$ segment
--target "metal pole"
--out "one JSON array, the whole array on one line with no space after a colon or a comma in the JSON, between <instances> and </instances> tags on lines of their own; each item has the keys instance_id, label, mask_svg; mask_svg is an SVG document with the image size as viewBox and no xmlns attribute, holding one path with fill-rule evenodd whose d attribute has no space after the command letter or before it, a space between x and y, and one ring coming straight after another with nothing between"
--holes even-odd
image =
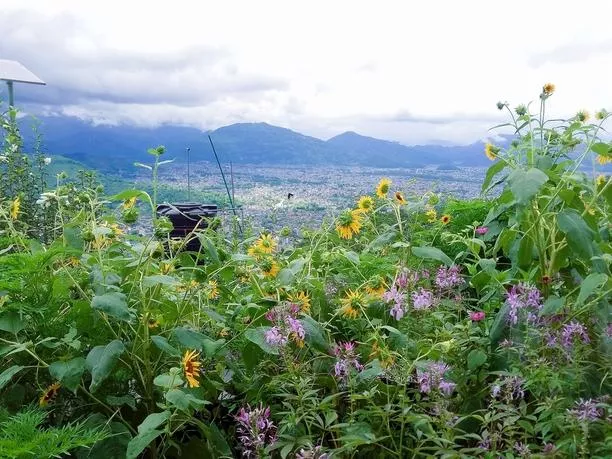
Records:
<instances>
[{"instance_id":1,"label":"metal pole","mask_svg":"<svg viewBox=\"0 0 612 459\"><path fill-rule=\"evenodd\" d=\"M14 105L14 96L13 81L7 81L8 90L9 106L9 107L13 107Z\"/></svg>"},{"instance_id":2,"label":"metal pole","mask_svg":"<svg viewBox=\"0 0 612 459\"><path fill-rule=\"evenodd\" d=\"M232 201L235 202L235 190L234 185L233 166L231 160L230 162L230 173L231 183L232 197Z\"/></svg>"},{"instance_id":3,"label":"metal pole","mask_svg":"<svg viewBox=\"0 0 612 459\"><path fill-rule=\"evenodd\" d=\"M188 191L188 200L190 203L191 199L191 195L190 176L190 147L186 147L187 159L187 171Z\"/></svg>"}]
</instances>

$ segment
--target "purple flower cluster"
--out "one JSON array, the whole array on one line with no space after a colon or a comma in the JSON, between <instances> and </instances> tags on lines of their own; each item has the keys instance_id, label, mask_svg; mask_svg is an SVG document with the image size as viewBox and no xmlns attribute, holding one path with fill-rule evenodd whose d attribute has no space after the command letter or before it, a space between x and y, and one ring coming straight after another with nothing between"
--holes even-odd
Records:
<instances>
[{"instance_id":1,"label":"purple flower cluster","mask_svg":"<svg viewBox=\"0 0 612 459\"><path fill-rule=\"evenodd\" d=\"M575 407L567 411L578 420L585 422L591 422L595 421L599 419L603 416L603 410L597 407L597 400L590 399L586 400L580 399L575 402Z\"/></svg>"},{"instance_id":2,"label":"purple flower cluster","mask_svg":"<svg viewBox=\"0 0 612 459\"><path fill-rule=\"evenodd\" d=\"M276 324L266 332L264 338L266 343L273 346L283 347L288 343L290 337L299 346L303 346L305 335L305 331L301 322L296 318L300 310L300 306L292 303L288 303L274 308L267 312L265 318Z\"/></svg>"},{"instance_id":3,"label":"purple flower cluster","mask_svg":"<svg viewBox=\"0 0 612 459\"><path fill-rule=\"evenodd\" d=\"M513 376L505 376L497 381L491 388L491 396L495 399L503 399L507 402L524 399L524 387L523 389L524 380L520 377L515 375Z\"/></svg>"},{"instance_id":4,"label":"purple flower cluster","mask_svg":"<svg viewBox=\"0 0 612 459\"><path fill-rule=\"evenodd\" d=\"M507 319L509 323L516 325L519 320L519 315L520 311L526 311L528 322L533 322L537 321L537 313L542 309L541 295L538 289L527 284L520 283L513 286L509 292L507 292L506 303L508 304L509 308Z\"/></svg>"},{"instance_id":5,"label":"purple flower cluster","mask_svg":"<svg viewBox=\"0 0 612 459\"><path fill-rule=\"evenodd\" d=\"M434 296L432 292L421 287L418 291L413 291L412 296L413 306L415 310L421 310L430 309L434 304Z\"/></svg>"},{"instance_id":6,"label":"purple flower cluster","mask_svg":"<svg viewBox=\"0 0 612 459\"><path fill-rule=\"evenodd\" d=\"M574 342L576 338L583 343L587 344L590 343L590 340L585 326L579 322L573 321L569 323L564 325L561 334L561 342L563 346L567 349L572 347Z\"/></svg>"},{"instance_id":7,"label":"purple flower cluster","mask_svg":"<svg viewBox=\"0 0 612 459\"><path fill-rule=\"evenodd\" d=\"M334 366L334 375L343 382L346 382L352 368L359 372L363 369L363 365L359 361L358 356L355 351L356 345L352 342L343 342L345 343L336 344L332 351L337 360Z\"/></svg>"},{"instance_id":8,"label":"purple flower cluster","mask_svg":"<svg viewBox=\"0 0 612 459\"><path fill-rule=\"evenodd\" d=\"M262 449L275 443L277 428L270 419L270 407L264 408L261 403L260 406L252 409L248 404L246 408L242 407L235 418L239 424L237 428L237 435L242 447L242 456L249 458L254 457L260 457L259 453Z\"/></svg>"},{"instance_id":9,"label":"purple flower cluster","mask_svg":"<svg viewBox=\"0 0 612 459\"><path fill-rule=\"evenodd\" d=\"M451 395L456 387L455 383L445 380L444 376L447 371L449 371L449 367L445 363L437 361L427 362L422 368L417 368L417 373L416 377L419 388L422 393L429 394L432 390L437 389L443 394L447 396Z\"/></svg>"},{"instance_id":10,"label":"purple flower cluster","mask_svg":"<svg viewBox=\"0 0 612 459\"><path fill-rule=\"evenodd\" d=\"M454 265L450 267L440 267L437 271L435 280L435 284L439 289L443 290L447 290L461 285L465 282L460 273L460 268L458 265Z\"/></svg>"},{"instance_id":11,"label":"purple flower cluster","mask_svg":"<svg viewBox=\"0 0 612 459\"><path fill-rule=\"evenodd\" d=\"M324 453L321 445L317 445L317 446L311 449L307 450L301 449L296 455L296 459L329 459L329 453Z\"/></svg>"},{"instance_id":12,"label":"purple flower cluster","mask_svg":"<svg viewBox=\"0 0 612 459\"><path fill-rule=\"evenodd\" d=\"M399 320L403 317L405 313L404 294L399 290L396 282L390 289L383 294L383 300L388 303L394 303L390 311L390 315L397 320Z\"/></svg>"}]
</instances>

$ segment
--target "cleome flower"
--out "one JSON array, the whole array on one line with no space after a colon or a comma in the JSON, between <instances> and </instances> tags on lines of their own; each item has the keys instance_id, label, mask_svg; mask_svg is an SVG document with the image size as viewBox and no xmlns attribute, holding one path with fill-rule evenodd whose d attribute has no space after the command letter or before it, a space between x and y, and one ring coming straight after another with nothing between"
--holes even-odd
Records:
<instances>
[{"instance_id":1,"label":"cleome flower","mask_svg":"<svg viewBox=\"0 0 612 459\"><path fill-rule=\"evenodd\" d=\"M380 198L385 198L389 192L390 186L392 182L390 179L386 178L382 178L378 184L376 188L376 195Z\"/></svg>"},{"instance_id":2,"label":"cleome flower","mask_svg":"<svg viewBox=\"0 0 612 459\"><path fill-rule=\"evenodd\" d=\"M252 408L248 405L241 408L235 418L238 423L237 432L237 436L242 448L242 456L248 458L262 457L261 455L265 447L273 445L276 441L276 435L277 429L270 417L271 412L269 407L265 407L260 403L259 407Z\"/></svg>"},{"instance_id":3,"label":"cleome flower","mask_svg":"<svg viewBox=\"0 0 612 459\"><path fill-rule=\"evenodd\" d=\"M353 319L357 317L363 304L364 299L362 293L356 291L348 290L345 298L341 299L341 305L340 312L345 316Z\"/></svg>"},{"instance_id":4,"label":"cleome flower","mask_svg":"<svg viewBox=\"0 0 612 459\"><path fill-rule=\"evenodd\" d=\"M352 370L359 372L363 370L363 366L360 362L356 350L356 344L353 342L341 342L341 343L334 345L332 352L337 359L334 368L334 376L339 379L343 383L345 384Z\"/></svg>"},{"instance_id":5,"label":"cleome flower","mask_svg":"<svg viewBox=\"0 0 612 459\"><path fill-rule=\"evenodd\" d=\"M448 381L444 379L445 374L450 370L449 366L443 362L437 361L429 361L419 368L417 368L416 379L420 392L427 394L431 393L435 389L439 390L444 396L450 396L456 387L455 383Z\"/></svg>"},{"instance_id":6,"label":"cleome flower","mask_svg":"<svg viewBox=\"0 0 612 459\"><path fill-rule=\"evenodd\" d=\"M374 206L374 200L369 196L362 196L358 201L357 205L357 209L361 211L362 212L367 213L373 210Z\"/></svg>"},{"instance_id":7,"label":"cleome flower","mask_svg":"<svg viewBox=\"0 0 612 459\"><path fill-rule=\"evenodd\" d=\"M273 308L266 313L265 317L273 323L273 327L266 331L264 338L266 343L272 346L283 347L287 345L290 339L299 347L303 347L306 334L302 322L296 318L300 312L300 305L293 303L284 303Z\"/></svg>"},{"instance_id":8,"label":"cleome flower","mask_svg":"<svg viewBox=\"0 0 612 459\"><path fill-rule=\"evenodd\" d=\"M59 382L55 382L48 387L43 393L39 400L39 406L42 407L47 406L57 395L61 386Z\"/></svg>"},{"instance_id":9,"label":"cleome flower","mask_svg":"<svg viewBox=\"0 0 612 459\"><path fill-rule=\"evenodd\" d=\"M360 210L353 210L347 209L339 216L336 227L336 230L339 236L344 239L352 239L353 236L359 233L362 225L362 218Z\"/></svg>"},{"instance_id":10,"label":"cleome flower","mask_svg":"<svg viewBox=\"0 0 612 459\"><path fill-rule=\"evenodd\" d=\"M183 357L182 361L182 365L184 373L188 383L188 386L192 388L201 386L200 385L199 381L196 379L200 372L201 362L197 359L199 359L199 352L194 350L190 351L186 351Z\"/></svg>"}]
</instances>

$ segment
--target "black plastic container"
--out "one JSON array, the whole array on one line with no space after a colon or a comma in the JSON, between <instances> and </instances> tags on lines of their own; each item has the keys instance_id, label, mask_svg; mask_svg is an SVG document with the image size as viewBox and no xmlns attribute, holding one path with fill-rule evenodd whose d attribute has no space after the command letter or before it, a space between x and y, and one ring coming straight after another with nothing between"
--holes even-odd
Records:
<instances>
[{"instance_id":1,"label":"black plastic container","mask_svg":"<svg viewBox=\"0 0 612 459\"><path fill-rule=\"evenodd\" d=\"M165 203L157 205L157 217L168 217L173 225L173 229L169 236L173 238L184 238L195 229L201 230L207 228L211 219L216 218L218 211L218 206L211 204L189 203L181 203L171 204ZM198 238L193 238L185 245L185 250L198 252L202 246Z\"/></svg>"}]
</instances>

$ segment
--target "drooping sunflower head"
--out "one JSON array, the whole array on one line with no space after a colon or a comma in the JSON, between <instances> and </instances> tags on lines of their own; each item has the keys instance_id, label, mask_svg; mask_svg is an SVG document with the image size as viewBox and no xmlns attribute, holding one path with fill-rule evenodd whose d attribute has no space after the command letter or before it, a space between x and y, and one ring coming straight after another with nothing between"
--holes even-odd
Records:
<instances>
[{"instance_id":1,"label":"drooping sunflower head","mask_svg":"<svg viewBox=\"0 0 612 459\"><path fill-rule=\"evenodd\" d=\"M607 110L606 109L602 109L598 111L597 112L595 116L597 120L601 120L605 119L608 115L609 114Z\"/></svg>"},{"instance_id":2,"label":"drooping sunflower head","mask_svg":"<svg viewBox=\"0 0 612 459\"><path fill-rule=\"evenodd\" d=\"M363 304L363 294L357 291L348 290L347 294L341 301L341 306L340 310L343 315L349 318L356 318L359 314L360 311Z\"/></svg>"},{"instance_id":3,"label":"drooping sunflower head","mask_svg":"<svg viewBox=\"0 0 612 459\"><path fill-rule=\"evenodd\" d=\"M391 183L392 183L390 179L386 178L382 178L378 184L376 190L376 195L381 198L385 198L387 195L389 191Z\"/></svg>"},{"instance_id":4,"label":"drooping sunflower head","mask_svg":"<svg viewBox=\"0 0 612 459\"><path fill-rule=\"evenodd\" d=\"M59 382L55 382L48 387L43 393L39 400L39 407L43 407L49 404L57 395L61 386Z\"/></svg>"},{"instance_id":5,"label":"drooping sunflower head","mask_svg":"<svg viewBox=\"0 0 612 459\"><path fill-rule=\"evenodd\" d=\"M152 317L150 317L147 321L147 326L149 329L153 329L157 328L160 324L160 323L156 318Z\"/></svg>"},{"instance_id":6,"label":"drooping sunflower head","mask_svg":"<svg viewBox=\"0 0 612 459\"><path fill-rule=\"evenodd\" d=\"M599 188L599 186L603 186L606 183L607 179L605 175L601 174L597 176L596 180L596 184Z\"/></svg>"},{"instance_id":7,"label":"drooping sunflower head","mask_svg":"<svg viewBox=\"0 0 612 459\"><path fill-rule=\"evenodd\" d=\"M433 208L431 208L427 210L425 214L429 223L433 223L437 221L437 213L435 209Z\"/></svg>"},{"instance_id":8,"label":"drooping sunflower head","mask_svg":"<svg viewBox=\"0 0 612 459\"><path fill-rule=\"evenodd\" d=\"M311 310L310 298L306 292L301 291L294 295L290 295L288 299L292 303L299 305L301 312L307 313Z\"/></svg>"},{"instance_id":9,"label":"drooping sunflower head","mask_svg":"<svg viewBox=\"0 0 612 459\"><path fill-rule=\"evenodd\" d=\"M440 219L440 220L443 225L447 225L451 220L451 216L447 214L444 214Z\"/></svg>"},{"instance_id":10,"label":"drooping sunflower head","mask_svg":"<svg viewBox=\"0 0 612 459\"><path fill-rule=\"evenodd\" d=\"M271 234L264 234L256 241L255 245L260 253L269 254L273 253L276 247L277 243L273 238Z\"/></svg>"},{"instance_id":11,"label":"drooping sunflower head","mask_svg":"<svg viewBox=\"0 0 612 459\"><path fill-rule=\"evenodd\" d=\"M550 96L554 93L555 89L555 85L552 83L546 83L543 87L543 92L542 92L544 96Z\"/></svg>"},{"instance_id":12,"label":"drooping sunflower head","mask_svg":"<svg viewBox=\"0 0 612 459\"><path fill-rule=\"evenodd\" d=\"M128 199L124 201L122 205L123 209L130 209L134 207L136 203L137 198L135 195L134 197L128 198Z\"/></svg>"},{"instance_id":13,"label":"drooping sunflower head","mask_svg":"<svg viewBox=\"0 0 612 459\"><path fill-rule=\"evenodd\" d=\"M280 269L278 265L272 258L268 257L261 262L261 268L262 272L265 277L274 278L279 273Z\"/></svg>"},{"instance_id":14,"label":"drooping sunflower head","mask_svg":"<svg viewBox=\"0 0 612 459\"><path fill-rule=\"evenodd\" d=\"M493 161L497 159L497 153L499 152L499 148L490 143L486 143L485 147L485 151L484 151L486 156L489 160Z\"/></svg>"},{"instance_id":15,"label":"drooping sunflower head","mask_svg":"<svg viewBox=\"0 0 612 459\"><path fill-rule=\"evenodd\" d=\"M382 277L378 275L376 275L367 282L366 287L366 292L370 295L377 297L381 297L385 291L387 287Z\"/></svg>"},{"instance_id":16,"label":"drooping sunflower head","mask_svg":"<svg viewBox=\"0 0 612 459\"><path fill-rule=\"evenodd\" d=\"M175 268L173 263L171 262L161 262L159 265L160 273L165 275L170 273L170 272L174 271Z\"/></svg>"},{"instance_id":17,"label":"drooping sunflower head","mask_svg":"<svg viewBox=\"0 0 612 459\"><path fill-rule=\"evenodd\" d=\"M396 203L400 205L405 205L407 202L404 196L401 192L398 191L394 193L394 198Z\"/></svg>"},{"instance_id":18,"label":"drooping sunflower head","mask_svg":"<svg viewBox=\"0 0 612 459\"><path fill-rule=\"evenodd\" d=\"M336 230L339 236L344 239L352 239L353 236L359 233L362 225L362 216L360 210L353 210L347 209L339 216L337 222L336 226Z\"/></svg>"},{"instance_id":19,"label":"drooping sunflower head","mask_svg":"<svg viewBox=\"0 0 612 459\"><path fill-rule=\"evenodd\" d=\"M197 378L200 372L201 363L199 360L199 353L194 350L190 351L186 351L182 359L182 365L185 376L187 380L188 386L192 388L201 386Z\"/></svg>"},{"instance_id":20,"label":"drooping sunflower head","mask_svg":"<svg viewBox=\"0 0 612 459\"><path fill-rule=\"evenodd\" d=\"M596 160L600 165L605 165L612 162L612 156L609 156L597 155Z\"/></svg>"},{"instance_id":21,"label":"drooping sunflower head","mask_svg":"<svg viewBox=\"0 0 612 459\"><path fill-rule=\"evenodd\" d=\"M219 298L219 293L218 284L216 280L212 279L208 281L206 290L208 299L215 299Z\"/></svg>"},{"instance_id":22,"label":"drooping sunflower head","mask_svg":"<svg viewBox=\"0 0 612 459\"><path fill-rule=\"evenodd\" d=\"M590 113L586 110L579 110L576 115L576 119L581 122L587 122L590 118Z\"/></svg>"},{"instance_id":23,"label":"drooping sunflower head","mask_svg":"<svg viewBox=\"0 0 612 459\"><path fill-rule=\"evenodd\" d=\"M16 220L17 220L18 217L20 212L21 202L20 198L18 195L12 202L10 208L10 215L11 219Z\"/></svg>"},{"instance_id":24,"label":"drooping sunflower head","mask_svg":"<svg viewBox=\"0 0 612 459\"><path fill-rule=\"evenodd\" d=\"M363 211L361 212L367 213L373 210L374 204L374 200L369 196L362 196L359 200L357 206L358 210Z\"/></svg>"}]
</instances>

